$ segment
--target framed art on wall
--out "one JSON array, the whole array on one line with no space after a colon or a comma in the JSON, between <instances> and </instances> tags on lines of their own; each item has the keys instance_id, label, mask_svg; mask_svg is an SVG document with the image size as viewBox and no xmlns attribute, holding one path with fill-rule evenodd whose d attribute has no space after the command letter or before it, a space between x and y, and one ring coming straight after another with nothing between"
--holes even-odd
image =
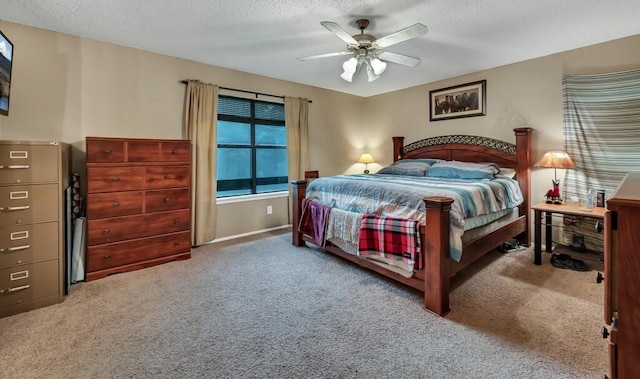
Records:
<instances>
[{"instance_id":1,"label":"framed art on wall","mask_svg":"<svg viewBox=\"0 0 640 379\"><path fill-rule=\"evenodd\" d=\"M9 39L0 31L0 114L8 117L9 105L10 88L12 65L13 49L13 45Z\"/></svg>"},{"instance_id":2,"label":"framed art on wall","mask_svg":"<svg viewBox=\"0 0 640 379\"><path fill-rule=\"evenodd\" d=\"M465 117L482 116L486 115L486 80L485 80L429 91L429 97L430 121L435 121Z\"/></svg>"}]
</instances>

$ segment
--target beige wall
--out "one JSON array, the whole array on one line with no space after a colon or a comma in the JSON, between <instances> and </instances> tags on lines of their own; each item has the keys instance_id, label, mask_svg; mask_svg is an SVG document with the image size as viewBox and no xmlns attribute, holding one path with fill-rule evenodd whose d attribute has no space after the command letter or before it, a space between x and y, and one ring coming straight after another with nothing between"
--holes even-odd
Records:
<instances>
[{"instance_id":1,"label":"beige wall","mask_svg":"<svg viewBox=\"0 0 640 379\"><path fill-rule=\"evenodd\" d=\"M368 119L368 144L372 153L383 164L392 161L388 140L392 134L404 135L408 142L427 137L448 134L475 134L515 142L513 128L526 126L534 128L532 147L532 165L548 150L563 149L562 80L563 75L590 74L621 71L640 68L640 35L627 38L483 71L455 78L368 98L366 104ZM429 122L428 91L479 80L487 80L487 116ZM551 185L554 170L532 168L532 204L544 200L544 195ZM563 170L558 170L558 178L565 176Z\"/></svg>"},{"instance_id":2,"label":"beige wall","mask_svg":"<svg viewBox=\"0 0 640 379\"><path fill-rule=\"evenodd\" d=\"M511 65L369 98L362 98L341 93L226 69L1 21L0 28L15 44L9 117L0 117L0 140L61 140L73 146L73 170L84 174L84 137L91 136L158 138L183 138L182 115L185 88L179 81L185 79L198 79L225 87L311 99L309 118L310 126L312 168L320 170L321 175L362 172L363 166L354 163L362 151L370 151L379 163L369 166L372 171L391 161L391 136L404 134L407 142L434 135L463 133L483 135L513 141L512 129L521 125L536 128L533 140L533 159L538 159L546 150L562 148L562 75L618 71L640 67L640 36L633 37ZM483 79L487 79L487 116L429 123L428 96L429 90ZM286 201L273 199L244 204L233 203L221 206L217 235L222 237L275 227L286 221ZM553 175L551 170L533 169L533 201L541 201ZM266 216L265 205L273 205L274 215Z\"/></svg>"}]
</instances>

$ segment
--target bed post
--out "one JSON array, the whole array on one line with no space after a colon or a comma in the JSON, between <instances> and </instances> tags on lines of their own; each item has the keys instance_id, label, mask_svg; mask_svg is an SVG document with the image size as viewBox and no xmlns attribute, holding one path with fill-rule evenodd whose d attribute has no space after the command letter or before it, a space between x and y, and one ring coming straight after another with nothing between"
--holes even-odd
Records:
<instances>
[{"instance_id":1,"label":"bed post","mask_svg":"<svg viewBox=\"0 0 640 379\"><path fill-rule=\"evenodd\" d=\"M299 230L299 225L302 205L302 201L306 194L307 180L296 180L292 181L291 180L292 188L292 244L296 246L302 246L306 244L302 238L302 234Z\"/></svg>"},{"instance_id":2,"label":"bed post","mask_svg":"<svg viewBox=\"0 0 640 379\"><path fill-rule=\"evenodd\" d=\"M395 162L401 159L402 154L402 150L404 141L404 137L398 136L394 136L396 137L392 137L393 143L393 162Z\"/></svg>"},{"instance_id":3,"label":"bed post","mask_svg":"<svg viewBox=\"0 0 640 379\"><path fill-rule=\"evenodd\" d=\"M450 244L449 246L450 220L450 212L453 199L446 197L428 197L424 199L426 207L425 240L422 243L422 247L424 259L423 265L425 270L425 276L424 299L425 308L430 311L442 316L449 312L449 288L450 280L448 267Z\"/></svg>"},{"instance_id":4,"label":"bed post","mask_svg":"<svg viewBox=\"0 0 640 379\"><path fill-rule=\"evenodd\" d=\"M516 177L522 191L524 199L523 203L519 206L519 214L526 216L525 231L516 237L521 245L530 246L530 224L529 220L530 214L530 169L531 133L533 129L528 127L514 128L516 139L516 156L517 160Z\"/></svg>"}]
</instances>

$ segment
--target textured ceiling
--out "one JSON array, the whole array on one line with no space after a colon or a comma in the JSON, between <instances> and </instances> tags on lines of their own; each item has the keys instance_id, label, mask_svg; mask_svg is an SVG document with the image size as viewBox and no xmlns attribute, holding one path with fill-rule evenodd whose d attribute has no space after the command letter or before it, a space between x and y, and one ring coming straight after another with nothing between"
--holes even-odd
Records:
<instances>
[{"instance_id":1,"label":"textured ceiling","mask_svg":"<svg viewBox=\"0 0 640 379\"><path fill-rule=\"evenodd\" d=\"M334 0L92 0L0 0L0 19L8 21L252 73L367 97L481 70L640 33L640 0L372 0L356 1ZM359 33L354 20L367 17L371 22L366 32L379 38L416 23L423 23L430 31L421 37L392 46L384 50L422 58L421 64L412 68L390 63L380 79L369 83L364 72L358 73L350 84L339 77L345 57L335 57L298 62L297 57L341 51L346 49L345 43L320 25L321 21L335 21L351 34Z\"/></svg>"}]
</instances>

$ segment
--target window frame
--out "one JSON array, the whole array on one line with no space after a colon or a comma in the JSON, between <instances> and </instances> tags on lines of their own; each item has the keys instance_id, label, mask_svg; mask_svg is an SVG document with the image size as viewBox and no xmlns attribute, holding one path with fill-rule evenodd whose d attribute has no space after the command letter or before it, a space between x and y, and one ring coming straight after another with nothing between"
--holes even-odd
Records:
<instances>
[{"instance_id":1,"label":"window frame","mask_svg":"<svg viewBox=\"0 0 640 379\"><path fill-rule=\"evenodd\" d=\"M243 197L276 193L286 191L285 189L258 192L259 186L273 184L288 184L288 175L284 176L274 176L262 178L257 177L258 162L257 161L257 154L258 150L266 149L283 150L287 153L287 148L286 139L284 145L261 145L256 143L256 129L258 125L274 126L281 127L285 130L285 140L286 138L286 132L285 119L277 120L261 118L256 117L256 104L264 104L281 106L284 114L284 104L280 103L266 101L226 95L220 95L218 101L227 98L236 101L243 101L250 104L250 116L246 117L217 113L217 121L223 121L247 124L250 126L250 131L251 135L249 144L218 143L216 134L216 140L217 148L234 149L250 149L251 171L251 178L233 179L225 179L221 180L216 177L216 199L227 199L235 197ZM251 193L246 193L220 196L221 187L222 191L239 190L249 190Z\"/></svg>"}]
</instances>

